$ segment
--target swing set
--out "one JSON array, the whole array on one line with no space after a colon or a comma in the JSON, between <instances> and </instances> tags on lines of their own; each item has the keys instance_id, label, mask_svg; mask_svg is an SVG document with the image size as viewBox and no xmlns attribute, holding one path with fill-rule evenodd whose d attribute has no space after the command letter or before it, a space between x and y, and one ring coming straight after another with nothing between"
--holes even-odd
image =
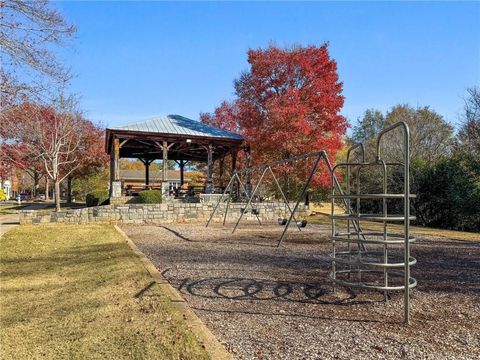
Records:
<instances>
[{"instance_id":1,"label":"swing set","mask_svg":"<svg viewBox=\"0 0 480 360\"><path fill-rule=\"evenodd\" d=\"M234 172L223 192L213 209L207 222L206 227L208 227L222 204L226 203L223 221L223 225L225 225L234 186L237 182L242 191L247 197L246 205L240 210L240 215L235 224L232 233L236 231L245 214L249 212L256 216L258 223L262 225L259 215L260 213L257 204L254 200L256 195L267 175L270 175L274 181L275 187L278 191L289 216L288 218L278 218L278 224L284 226L284 230L277 242L277 247L282 245L290 225L293 220L299 231L309 223L306 219L297 220L295 214L299 210L300 204L304 198L315 174L318 170L322 161L324 162L330 174L333 174L334 185L339 193L344 194L339 181L333 173L333 168L325 151L319 151L270 163L258 165ZM293 164L306 159L313 159L313 165L310 170L308 177L303 185L301 190L292 209L291 205L288 200L272 168L288 164ZM240 175L254 172L258 170L261 174L253 190L249 192L243 182ZM351 208L346 200L342 200L345 207L351 212ZM353 225L355 229L359 229L359 225L358 221L353 221ZM348 150L347 160L350 152L358 146L356 145ZM361 145L363 157L364 158L363 145Z\"/></svg>"}]
</instances>

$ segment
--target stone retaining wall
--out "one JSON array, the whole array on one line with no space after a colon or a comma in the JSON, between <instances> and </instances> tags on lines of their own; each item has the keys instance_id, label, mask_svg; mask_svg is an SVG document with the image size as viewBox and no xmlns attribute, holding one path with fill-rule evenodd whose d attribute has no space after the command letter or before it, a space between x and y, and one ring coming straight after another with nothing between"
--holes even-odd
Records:
<instances>
[{"instance_id":1,"label":"stone retaining wall","mask_svg":"<svg viewBox=\"0 0 480 360\"><path fill-rule=\"evenodd\" d=\"M109 205L69 210L58 212L44 213L32 210L20 211L20 224L61 223L90 223L97 222L127 224L158 224L176 222L191 222L206 221L209 217L215 204L211 203L181 203L175 202L160 204L137 204ZM288 215L288 211L283 203L262 203L254 206L258 211L258 216L262 221L275 220ZM230 204L227 216L227 222L233 222L237 220L246 204L238 203ZM218 222L222 221L225 213L225 204L220 204L213 221ZM255 220L256 216L249 211L244 214L243 220ZM306 207L302 205L301 212L306 212Z\"/></svg>"}]
</instances>

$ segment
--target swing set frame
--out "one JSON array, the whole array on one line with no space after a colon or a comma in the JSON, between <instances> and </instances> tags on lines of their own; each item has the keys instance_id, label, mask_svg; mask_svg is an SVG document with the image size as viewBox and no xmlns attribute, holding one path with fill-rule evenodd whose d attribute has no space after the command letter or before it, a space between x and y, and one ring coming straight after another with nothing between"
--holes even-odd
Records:
<instances>
[{"instance_id":1,"label":"swing set frame","mask_svg":"<svg viewBox=\"0 0 480 360\"><path fill-rule=\"evenodd\" d=\"M290 225L293 219L299 231L301 231L301 227L296 220L295 214L310 185L313 178L320 165L321 161L325 163L329 172L333 176L334 182L334 186L340 194L344 193L339 181L333 171L333 167L327 155L326 151L319 151L265 164L261 164L237 171L233 173L229 181L222 194L217 201L205 226L209 226L220 205L227 196L227 203L224 215L223 225L225 225L230 202L230 193L233 188L235 181L237 181L248 198L245 208L241 211L233 229L232 234L236 231L244 215L250 206L253 209L252 202L267 172L270 172L277 188L288 211L289 215L287 222L282 233L277 242L277 248L282 245L286 237ZM292 209L271 167L279 166L304 160L314 158L314 164L311 169L308 177ZM251 173L255 170L262 171L259 181L257 182L253 191L249 195L239 175L246 173ZM358 148L362 149L362 160L365 156L363 144L356 144L347 150L347 162L352 151ZM356 231L362 232L359 222L353 221L352 223ZM351 213L351 208L349 202L344 199L343 201L348 213ZM257 212L251 212L257 217L257 221L262 225Z\"/></svg>"}]
</instances>

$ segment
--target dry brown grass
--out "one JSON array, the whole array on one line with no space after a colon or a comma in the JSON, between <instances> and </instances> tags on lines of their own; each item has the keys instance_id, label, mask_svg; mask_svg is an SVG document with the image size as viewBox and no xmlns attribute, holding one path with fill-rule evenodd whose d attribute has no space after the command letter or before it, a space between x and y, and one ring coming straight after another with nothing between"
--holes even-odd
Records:
<instances>
[{"instance_id":1,"label":"dry brown grass","mask_svg":"<svg viewBox=\"0 0 480 360\"><path fill-rule=\"evenodd\" d=\"M191 332L182 317L175 312L171 304L146 271L140 261L113 227L108 225L59 225L55 226L24 226L8 233L1 239L0 268L1 289L0 296L0 324L1 358L10 359L43 358L94 359L208 359L208 355Z\"/></svg>"},{"instance_id":2,"label":"dry brown grass","mask_svg":"<svg viewBox=\"0 0 480 360\"><path fill-rule=\"evenodd\" d=\"M451 230L411 226L411 233L418 236L430 236L439 238L443 238L455 240L480 241L480 233L470 232L466 232ZM361 225L364 230L379 231L383 231L383 223L370 221L362 221ZM307 218L310 223L329 223L330 221L326 215L314 215ZM403 225L389 224L389 229L394 232L403 232ZM346 221L337 221L338 226L346 227Z\"/></svg>"}]
</instances>

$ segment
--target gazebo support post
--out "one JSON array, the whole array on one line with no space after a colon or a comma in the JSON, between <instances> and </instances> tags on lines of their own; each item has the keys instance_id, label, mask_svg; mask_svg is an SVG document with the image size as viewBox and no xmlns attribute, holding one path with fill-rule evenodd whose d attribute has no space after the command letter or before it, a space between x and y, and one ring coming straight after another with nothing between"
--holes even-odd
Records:
<instances>
[{"instance_id":1,"label":"gazebo support post","mask_svg":"<svg viewBox=\"0 0 480 360\"><path fill-rule=\"evenodd\" d=\"M114 142L114 180L117 181L120 179L120 168L119 161L120 155L119 157L120 147L120 143L118 138L116 138Z\"/></svg>"},{"instance_id":2,"label":"gazebo support post","mask_svg":"<svg viewBox=\"0 0 480 360\"><path fill-rule=\"evenodd\" d=\"M182 160L181 159L179 163L180 173L180 186L183 186L184 184L184 168L186 164L186 161Z\"/></svg>"},{"instance_id":3,"label":"gazebo support post","mask_svg":"<svg viewBox=\"0 0 480 360\"><path fill-rule=\"evenodd\" d=\"M121 197L121 185L119 186L118 182L120 177L119 172L119 161L120 143L118 138L114 138L112 142L112 148L110 154L110 197Z\"/></svg>"},{"instance_id":4,"label":"gazebo support post","mask_svg":"<svg viewBox=\"0 0 480 360\"><path fill-rule=\"evenodd\" d=\"M144 164L145 164L145 183L147 187L149 184L149 170L150 162L147 158Z\"/></svg>"},{"instance_id":5,"label":"gazebo support post","mask_svg":"<svg viewBox=\"0 0 480 360\"><path fill-rule=\"evenodd\" d=\"M213 193L213 145L209 144L207 148L207 180L205 192L208 194Z\"/></svg>"},{"instance_id":6,"label":"gazebo support post","mask_svg":"<svg viewBox=\"0 0 480 360\"><path fill-rule=\"evenodd\" d=\"M174 160L177 165L179 166L180 172L180 186L181 186L185 183L184 176L184 171L185 167L188 163L190 161L186 160Z\"/></svg>"},{"instance_id":7,"label":"gazebo support post","mask_svg":"<svg viewBox=\"0 0 480 360\"><path fill-rule=\"evenodd\" d=\"M163 169L162 170L162 180L163 182L167 181L167 177L168 161L168 146L167 141L163 141L162 152Z\"/></svg>"},{"instance_id":8,"label":"gazebo support post","mask_svg":"<svg viewBox=\"0 0 480 360\"><path fill-rule=\"evenodd\" d=\"M149 168L150 164L154 161L153 159L149 159L145 158L144 159L140 158L138 159L144 164L145 168L145 185L148 186L149 184Z\"/></svg>"}]
</instances>

